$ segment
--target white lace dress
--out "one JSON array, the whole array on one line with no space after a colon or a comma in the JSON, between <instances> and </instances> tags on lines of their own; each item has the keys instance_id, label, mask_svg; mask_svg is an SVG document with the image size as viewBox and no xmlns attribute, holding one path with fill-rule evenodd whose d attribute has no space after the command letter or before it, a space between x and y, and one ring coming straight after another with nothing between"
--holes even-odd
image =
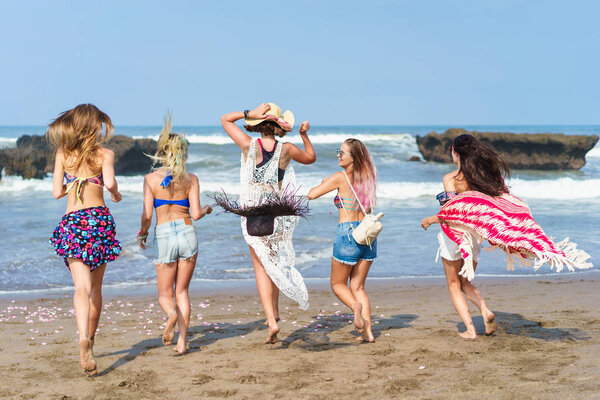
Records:
<instances>
[{"instance_id":1,"label":"white lace dress","mask_svg":"<svg viewBox=\"0 0 600 400\"><path fill-rule=\"evenodd\" d=\"M276 284L280 291L298 303L300 308L304 310L308 308L308 293L303 278L295 267L295 253L292 242L292 236L299 217L295 216L281 216L275 218L273 234L261 237L249 235L246 228L246 218L241 216L241 225L243 234L246 241L254 250L272 281ZM250 144L247 157L242 154L240 175L241 185L240 201L242 206L254 206L260 204L264 198L275 193L295 191L296 183L293 167L289 166L286 171L281 186L282 190L279 189L278 172L280 156L283 145L278 143L272 158L260 167L256 167L257 140L253 139Z\"/></svg>"}]
</instances>

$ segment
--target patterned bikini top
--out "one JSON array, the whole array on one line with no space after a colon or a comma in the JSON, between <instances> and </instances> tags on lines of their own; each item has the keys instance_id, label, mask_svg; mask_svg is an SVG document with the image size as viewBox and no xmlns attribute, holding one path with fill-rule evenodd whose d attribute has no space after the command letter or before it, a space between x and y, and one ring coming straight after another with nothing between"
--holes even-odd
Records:
<instances>
[{"instance_id":1,"label":"patterned bikini top","mask_svg":"<svg viewBox=\"0 0 600 400\"><path fill-rule=\"evenodd\" d=\"M64 175L67 185L67 187L64 193L68 193L72 188L76 186L76 194L78 199L80 203L83 203L81 199L81 188L84 182L89 182L101 186L105 185L103 181L103 176L101 172L93 176L87 177L77 177L66 172L65 171Z\"/></svg>"},{"instance_id":2,"label":"patterned bikini top","mask_svg":"<svg viewBox=\"0 0 600 400\"><path fill-rule=\"evenodd\" d=\"M360 207L355 199L342 197L339 194L334 197L334 205L339 209L340 209L344 208L348 210L355 211L360 210Z\"/></svg>"},{"instance_id":3,"label":"patterned bikini top","mask_svg":"<svg viewBox=\"0 0 600 400\"><path fill-rule=\"evenodd\" d=\"M454 191L443 191L436 196L436 198L439 202L442 207L445 204L450 200L458 195L458 193Z\"/></svg>"}]
</instances>

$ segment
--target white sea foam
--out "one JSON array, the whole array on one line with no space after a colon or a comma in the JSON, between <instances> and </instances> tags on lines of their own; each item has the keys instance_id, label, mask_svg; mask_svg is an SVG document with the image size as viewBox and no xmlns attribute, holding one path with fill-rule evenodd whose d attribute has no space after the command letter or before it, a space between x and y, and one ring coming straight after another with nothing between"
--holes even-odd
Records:
<instances>
[{"instance_id":1,"label":"white sea foam","mask_svg":"<svg viewBox=\"0 0 600 400\"><path fill-rule=\"evenodd\" d=\"M600 140L586 155L586 159L594 158L596 159L600 159Z\"/></svg>"},{"instance_id":2,"label":"white sea foam","mask_svg":"<svg viewBox=\"0 0 600 400\"><path fill-rule=\"evenodd\" d=\"M514 178L507 182L513 194L526 199L571 200L600 198L600 179L584 179L580 180L567 177L562 177L555 179L527 180L518 178ZM434 196L443 190L441 182L408 182L404 181L394 182L383 182L379 181L377 196L381 199L396 199L400 200ZM0 182L0 195L29 191L50 193L52 189L52 176L41 179L26 179L16 176L3 176ZM229 177L225 175L215 180L206 180L200 177L201 194L219 193L223 191L230 195L239 195L240 191L237 175ZM120 191L126 194L136 194L141 195L143 191L143 176L117 176ZM319 184L320 179L312 176L304 176L300 174L297 181L302 184L298 191L298 195L306 195L310 188ZM333 192L325 197L334 196Z\"/></svg>"},{"instance_id":3,"label":"white sea foam","mask_svg":"<svg viewBox=\"0 0 600 400\"><path fill-rule=\"evenodd\" d=\"M397 144L410 143L416 148L415 137L408 133L376 134L329 133L317 133L313 134L309 133L309 138L313 144L339 144L351 137L358 139L366 143L372 143L377 142L389 144ZM201 144L224 145L234 144L229 136L216 134L208 135L203 135L191 134L185 136L190 143ZM303 143L301 137L297 134L292 134L281 139L282 142L289 142L297 144ZM136 139L152 139L157 140L158 135L139 135L132 137Z\"/></svg>"}]
</instances>

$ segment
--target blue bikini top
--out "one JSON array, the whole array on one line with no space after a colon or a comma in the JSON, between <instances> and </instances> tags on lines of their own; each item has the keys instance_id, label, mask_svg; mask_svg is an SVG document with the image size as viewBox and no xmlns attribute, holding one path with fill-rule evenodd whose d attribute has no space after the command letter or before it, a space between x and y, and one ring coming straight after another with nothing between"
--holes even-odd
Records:
<instances>
[{"instance_id":1,"label":"blue bikini top","mask_svg":"<svg viewBox=\"0 0 600 400\"><path fill-rule=\"evenodd\" d=\"M158 199L154 198L154 208L157 208L163 205L177 205L190 208L190 204L189 199L173 200ZM161 187L167 188L171 182L172 178L172 174L167 174L163 179L160 184Z\"/></svg>"},{"instance_id":2,"label":"blue bikini top","mask_svg":"<svg viewBox=\"0 0 600 400\"><path fill-rule=\"evenodd\" d=\"M186 207L190 207L190 204L189 199L176 200L172 200L156 199L155 197L154 202L154 208L157 208L163 205L172 205L170 204Z\"/></svg>"}]
</instances>

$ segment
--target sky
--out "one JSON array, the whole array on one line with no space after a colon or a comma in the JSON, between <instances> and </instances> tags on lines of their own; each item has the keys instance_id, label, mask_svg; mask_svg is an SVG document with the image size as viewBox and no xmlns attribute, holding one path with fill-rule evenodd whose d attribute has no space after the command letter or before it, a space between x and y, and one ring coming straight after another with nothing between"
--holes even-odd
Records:
<instances>
[{"instance_id":1,"label":"sky","mask_svg":"<svg viewBox=\"0 0 600 400\"><path fill-rule=\"evenodd\" d=\"M536 0L344 1L5 1L0 2L3 21L0 25L0 125L44 125L61 112L81 103L93 103L107 113L116 125L161 125L164 112L172 109L175 125L218 125L221 114L250 108L268 100L294 112L297 121L310 120L313 125L549 125L587 125L600 123L600 31L597 27L600 2Z\"/></svg>"}]
</instances>

